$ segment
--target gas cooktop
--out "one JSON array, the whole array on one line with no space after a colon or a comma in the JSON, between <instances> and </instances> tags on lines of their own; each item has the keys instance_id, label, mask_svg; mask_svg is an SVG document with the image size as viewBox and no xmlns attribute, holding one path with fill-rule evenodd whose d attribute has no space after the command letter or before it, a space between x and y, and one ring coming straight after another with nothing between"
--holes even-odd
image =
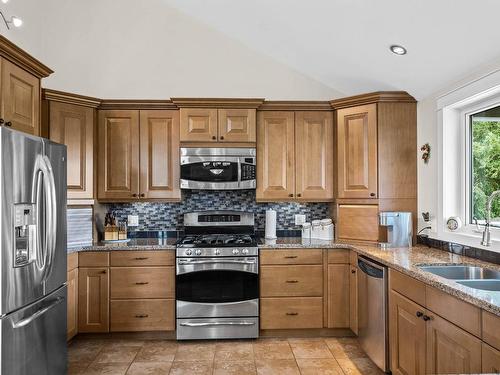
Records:
<instances>
[{"instance_id":1,"label":"gas cooktop","mask_svg":"<svg viewBox=\"0 0 500 375\"><path fill-rule=\"evenodd\" d=\"M258 245L254 235L244 234L202 234L200 235L187 235L180 239L177 244L178 247L194 247L198 248L219 247L254 247Z\"/></svg>"}]
</instances>

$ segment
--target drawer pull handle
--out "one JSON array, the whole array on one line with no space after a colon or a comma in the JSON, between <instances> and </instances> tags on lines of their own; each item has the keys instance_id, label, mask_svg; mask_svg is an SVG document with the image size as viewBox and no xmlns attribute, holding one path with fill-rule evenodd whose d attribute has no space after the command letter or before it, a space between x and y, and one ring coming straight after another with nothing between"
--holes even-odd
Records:
<instances>
[{"instance_id":1,"label":"drawer pull handle","mask_svg":"<svg viewBox=\"0 0 500 375\"><path fill-rule=\"evenodd\" d=\"M150 283L148 282L137 282L134 284L139 285L146 285Z\"/></svg>"},{"instance_id":2,"label":"drawer pull handle","mask_svg":"<svg viewBox=\"0 0 500 375\"><path fill-rule=\"evenodd\" d=\"M142 314L140 315L135 315L136 318L146 318L150 316L147 314Z\"/></svg>"},{"instance_id":3,"label":"drawer pull handle","mask_svg":"<svg viewBox=\"0 0 500 375\"><path fill-rule=\"evenodd\" d=\"M294 259L298 257L299 256L293 255L295 256L286 256L283 258L288 259Z\"/></svg>"},{"instance_id":4,"label":"drawer pull handle","mask_svg":"<svg viewBox=\"0 0 500 375\"><path fill-rule=\"evenodd\" d=\"M137 261L142 260L146 260L149 258L147 257L137 257L135 258L133 259L135 260L139 260Z\"/></svg>"},{"instance_id":5,"label":"drawer pull handle","mask_svg":"<svg viewBox=\"0 0 500 375\"><path fill-rule=\"evenodd\" d=\"M295 316L300 315L296 312L287 312L286 315L289 316Z\"/></svg>"},{"instance_id":6,"label":"drawer pull handle","mask_svg":"<svg viewBox=\"0 0 500 375\"><path fill-rule=\"evenodd\" d=\"M107 273L106 270L104 270L100 272L102 274L106 274Z\"/></svg>"},{"instance_id":7,"label":"drawer pull handle","mask_svg":"<svg viewBox=\"0 0 500 375\"><path fill-rule=\"evenodd\" d=\"M286 280L286 283L297 283L300 281L296 280Z\"/></svg>"}]
</instances>

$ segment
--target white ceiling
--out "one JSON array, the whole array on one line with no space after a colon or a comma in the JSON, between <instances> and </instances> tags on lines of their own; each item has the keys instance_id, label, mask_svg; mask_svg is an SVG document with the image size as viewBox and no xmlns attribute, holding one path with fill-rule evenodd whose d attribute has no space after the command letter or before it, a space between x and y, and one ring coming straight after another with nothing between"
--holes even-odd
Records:
<instances>
[{"instance_id":1,"label":"white ceiling","mask_svg":"<svg viewBox=\"0 0 500 375\"><path fill-rule=\"evenodd\" d=\"M269 56L326 85L346 94L354 94L377 90L405 90L420 99L440 89L448 83L467 75L480 66L500 57L500 0L251 0L163 0L168 4L257 51ZM390 53L388 48L393 43L404 45L408 50L407 56L397 56Z\"/></svg>"}]
</instances>

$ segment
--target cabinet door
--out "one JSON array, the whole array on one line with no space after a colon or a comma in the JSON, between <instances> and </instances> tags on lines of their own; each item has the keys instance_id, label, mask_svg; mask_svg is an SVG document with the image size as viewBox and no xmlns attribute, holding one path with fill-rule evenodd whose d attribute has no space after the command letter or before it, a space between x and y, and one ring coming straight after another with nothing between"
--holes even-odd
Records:
<instances>
[{"instance_id":1,"label":"cabinet door","mask_svg":"<svg viewBox=\"0 0 500 375\"><path fill-rule=\"evenodd\" d=\"M349 309L350 303L349 277L350 271L350 265L346 264L328 264L328 288L328 328L349 328L350 324L350 313Z\"/></svg>"},{"instance_id":2,"label":"cabinet door","mask_svg":"<svg viewBox=\"0 0 500 375\"><path fill-rule=\"evenodd\" d=\"M349 325L351 330L358 336L358 276L357 274L358 270L356 265L350 265L349 286L349 293L350 291L349 300Z\"/></svg>"},{"instance_id":3,"label":"cabinet door","mask_svg":"<svg viewBox=\"0 0 500 375\"><path fill-rule=\"evenodd\" d=\"M482 342L482 373L500 373L500 352L492 347Z\"/></svg>"},{"instance_id":4,"label":"cabinet door","mask_svg":"<svg viewBox=\"0 0 500 375\"><path fill-rule=\"evenodd\" d=\"M333 199L333 120L332 113L328 112L295 112L295 135L296 187L296 196L301 200L328 201Z\"/></svg>"},{"instance_id":5,"label":"cabinet door","mask_svg":"<svg viewBox=\"0 0 500 375\"><path fill-rule=\"evenodd\" d=\"M78 303L78 328L79 332L109 332L109 273L107 268L80 268L78 275L78 288L79 292Z\"/></svg>"},{"instance_id":6,"label":"cabinet door","mask_svg":"<svg viewBox=\"0 0 500 375\"><path fill-rule=\"evenodd\" d=\"M217 109L184 108L180 108L180 142L217 142Z\"/></svg>"},{"instance_id":7,"label":"cabinet door","mask_svg":"<svg viewBox=\"0 0 500 375\"><path fill-rule=\"evenodd\" d=\"M406 374L411 375L424 374L426 369L425 367L426 353L425 351L426 341L425 331L426 333L425 321L417 315L424 314L425 310L424 308L396 292L391 291L389 305L389 322L391 370L393 374Z\"/></svg>"},{"instance_id":8,"label":"cabinet door","mask_svg":"<svg viewBox=\"0 0 500 375\"><path fill-rule=\"evenodd\" d=\"M98 149L98 199L123 200L129 200L138 197L139 191L139 112L127 110L106 110L99 112Z\"/></svg>"},{"instance_id":9,"label":"cabinet door","mask_svg":"<svg viewBox=\"0 0 500 375\"><path fill-rule=\"evenodd\" d=\"M40 97L40 80L26 71L5 59L1 59L2 68L1 79L1 116L5 122L10 122L13 129L36 135L40 135L40 108L41 104Z\"/></svg>"},{"instance_id":10,"label":"cabinet door","mask_svg":"<svg viewBox=\"0 0 500 375\"><path fill-rule=\"evenodd\" d=\"M57 102L50 102L49 107L49 133L50 139L58 143L66 144L67 148L67 193L68 199L94 199L93 178L94 113L92 108Z\"/></svg>"},{"instance_id":11,"label":"cabinet door","mask_svg":"<svg viewBox=\"0 0 500 375\"><path fill-rule=\"evenodd\" d=\"M140 194L141 198L150 199L176 199L180 200L179 177L179 112L174 110L151 110L147 111L140 111Z\"/></svg>"},{"instance_id":12,"label":"cabinet door","mask_svg":"<svg viewBox=\"0 0 500 375\"><path fill-rule=\"evenodd\" d=\"M375 104L343 109L337 111L337 140L338 184L338 198L377 198L377 129L376 108Z\"/></svg>"},{"instance_id":13,"label":"cabinet door","mask_svg":"<svg viewBox=\"0 0 500 375\"><path fill-rule=\"evenodd\" d=\"M431 319L427 322L426 343L427 352L426 359L427 373L436 374L459 374L481 373L481 341L465 331L435 314L428 314Z\"/></svg>"},{"instance_id":14,"label":"cabinet door","mask_svg":"<svg viewBox=\"0 0 500 375\"><path fill-rule=\"evenodd\" d=\"M257 137L257 182L256 199L262 201L284 200L293 198L295 194L295 187L294 114L293 112L261 112L258 114Z\"/></svg>"},{"instance_id":15,"label":"cabinet door","mask_svg":"<svg viewBox=\"0 0 500 375\"><path fill-rule=\"evenodd\" d=\"M256 109L218 109L218 133L219 141L224 142L256 142Z\"/></svg>"},{"instance_id":16,"label":"cabinet door","mask_svg":"<svg viewBox=\"0 0 500 375\"><path fill-rule=\"evenodd\" d=\"M378 205L339 205L337 209L337 239L348 240L378 241Z\"/></svg>"},{"instance_id":17,"label":"cabinet door","mask_svg":"<svg viewBox=\"0 0 500 375\"><path fill-rule=\"evenodd\" d=\"M78 332L78 268L75 268L67 273L67 339L69 340L75 336Z\"/></svg>"}]
</instances>

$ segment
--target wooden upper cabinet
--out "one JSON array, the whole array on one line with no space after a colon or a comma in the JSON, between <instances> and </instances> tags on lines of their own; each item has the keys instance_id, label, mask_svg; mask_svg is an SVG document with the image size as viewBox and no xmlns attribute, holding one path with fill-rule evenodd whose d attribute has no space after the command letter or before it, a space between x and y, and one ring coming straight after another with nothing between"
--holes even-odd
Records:
<instances>
[{"instance_id":1,"label":"wooden upper cabinet","mask_svg":"<svg viewBox=\"0 0 500 375\"><path fill-rule=\"evenodd\" d=\"M1 117L6 123L10 122L13 129L36 135L40 135L40 107L41 103L40 96L41 91L40 86L40 79L34 76L18 66L3 58L0 58L1 64Z\"/></svg>"},{"instance_id":2,"label":"wooden upper cabinet","mask_svg":"<svg viewBox=\"0 0 500 375\"><path fill-rule=\"evenodd\" d=\"M256 142L256 109L218 109L218 140L222 142Z\"/></svg>"},{"instance_id":3,"label":"wooden upper cabinet","mask_svg":"<svg viewBox=\"0 0 500 375\"><path fill-rule=\"evenodd\" d=\"M295 141L294 112L288 112L271 111L267 112L259 112L258 116L257 133L257 183L256 200L266 201L290 199L294 197L295 186Z\"/></svg>"},{"instance_id":4,"label":"wooden upper cabinet","mask_svg":"<svg viewBox=\"0 0 500 375\"><path fill-rule=\"evenodd\" d=\"M379 238L378 213L379 209L377 205L346 205L342 204L337 206L337 222L336 226L337 236L338 240L357 240L377 242Z\"/></svg>"},{"instance_id":5,"label":"wooden upper cabinet","mask_svg":"<svg viewBox=\"0 0 500 375\"><path fill-rule=\"evenodd\" d=\"M309 200L333 200L333 118L331 112L295 112L295 157L296 197L300 199Z\"/></svg>"},{"instance_id":6,"label":"wooden upper cabinet","mask_svg":"<svg viewBox=\"0 0 500 375\"><path fill-rule=\"evenodd\" d=\"M203 108L180 108L180 142L210 142L217 141L217 109Z\"/></svg>"},{"instance_id":7,"label":"wooden upper cabinet","mask_svg":"<svg viewBox=\"0 0 500 375\"><path fill-rule=\"evenodd\" d=\"M338 184L338 198L376 198L378 193L377 184L377 115L376 104L365 105L337 110L337 140Z\"/></svg>"},{"instance_id":8,"label":"wooden upper cabinet","mask_svg":"<svg viewBox=\"0 0 500 375\"><path fill-rule=\"evenodd\" d=\"M173 110L142 110L140 116L140 197L147 199L180 199L179 178L179 111Z\"/></svg>"},{"instance_id":9,"label":"wooden upper cabinet","mask_svg":"<svg viewBox=\"0 0 500 375\"><path fill-rule=\"evenodd\" d=\"M66 144L67 148L67 191L68 199L94 199L93 177L94 129L94 109L87 107L77 105L58 102L49 102L49 135L50 139L58 143Z\"/></svg>"},{"instance_id":10,"label":"wooden upper cabinet","mask_svg":"<svg viewBox=\"0 0 500 375\"><path fill-rule=\"evenodd\" d=\"M139 111L133 110L104 110L99 112L98 147L98 199L133 199L139 195Z\"/></svg>"},{"instance_id":11,"label":"wooden upper cabinet","mask_svg":"<svg viewBox=\"0 0 500 375\"><path fill-rule=\"evenodd\" d=\"M393 374L410 375L426 374L426 322L419 315L424 314L425 310L424 308L396 292L390 291L389 321L390 345L391 370Z\"/></svg>"}]
</instances>

